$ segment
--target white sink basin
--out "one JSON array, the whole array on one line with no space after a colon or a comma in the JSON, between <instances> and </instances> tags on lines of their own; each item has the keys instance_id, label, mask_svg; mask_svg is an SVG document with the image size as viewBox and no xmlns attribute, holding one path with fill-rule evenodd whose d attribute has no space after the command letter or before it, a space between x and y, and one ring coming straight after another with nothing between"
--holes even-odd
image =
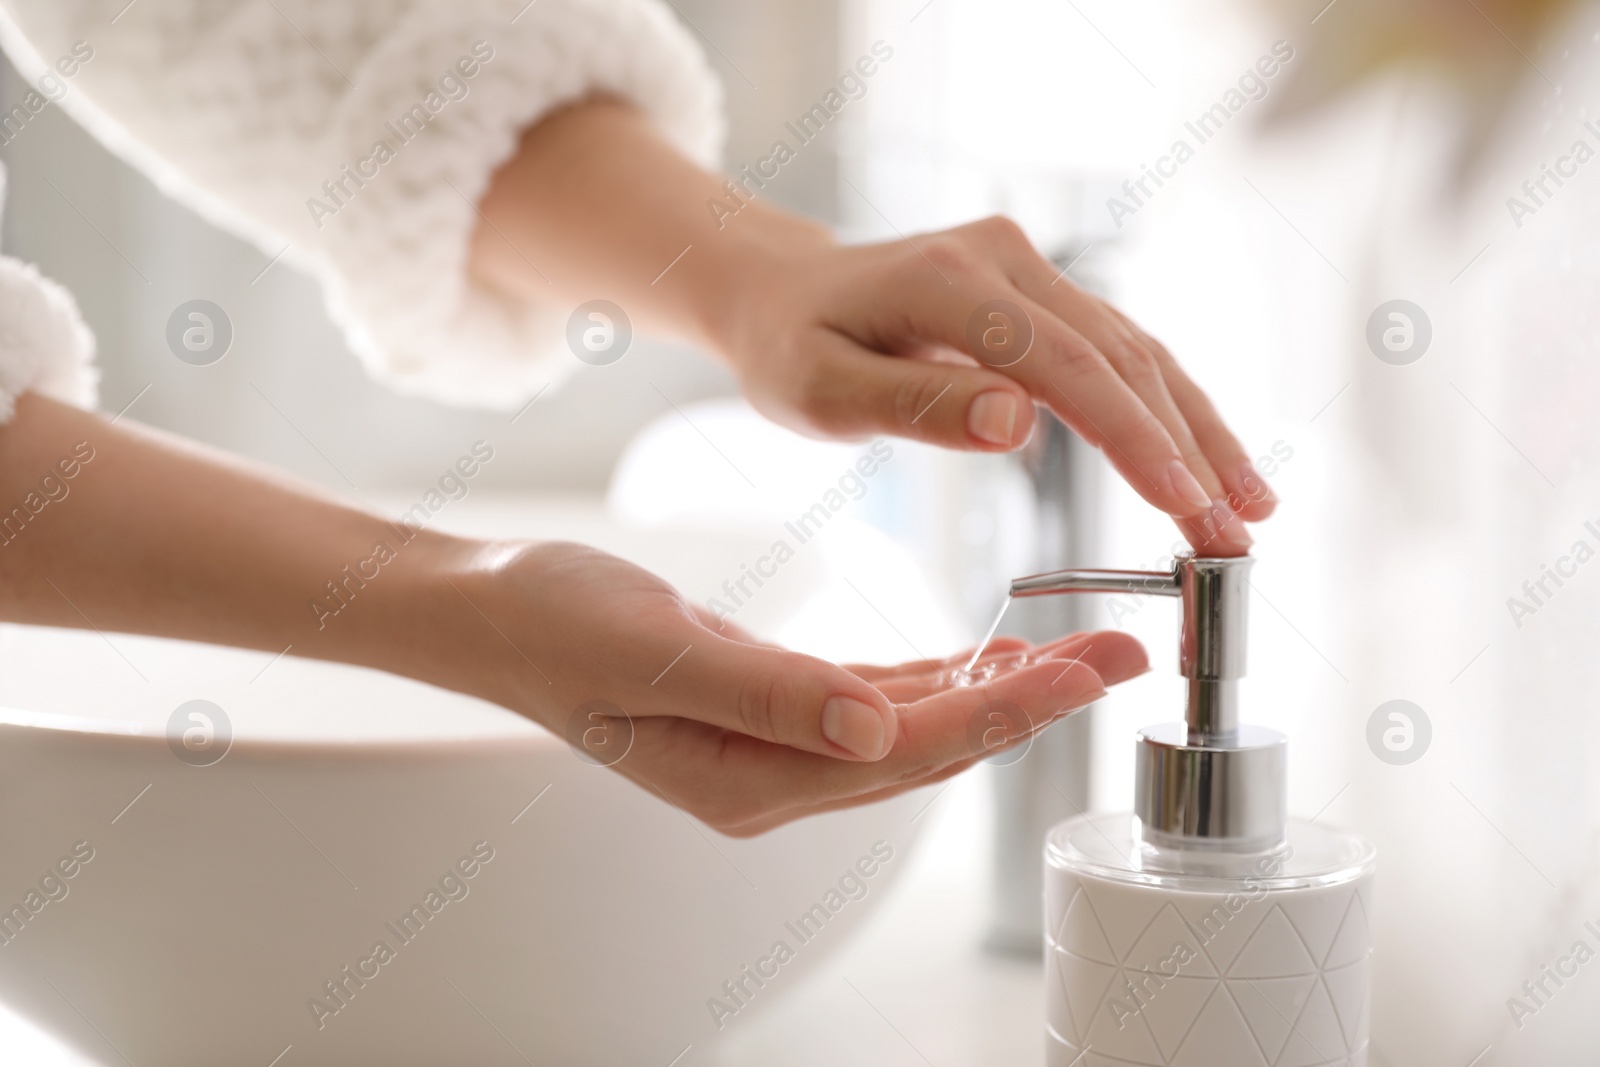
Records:
<instances>
[{"instance_id":1,"label":"white sink basin","mask_svg":"<svg viewBox=\"0 0 1600 1067\"><path fill-rule=\"evenodd\" d=\"M0 953L0 1001L84 1055L105 1063L183 1065L522 1064L692 1064L713 1055L719 1033L708 999L736 1006L724 988L785 942L794 956L775 968L732 1024L775 1000L846 939L905 865L923 795L805 821L750 842L723 838L613 773L583 762L544 730L491 705L365 670L121 635L0 627L0 702L28 711L0 711L0 907L24 907ZM454 525L584 539L639 561L701 598L771 540L758 533L619 529L593 504L479 502L457 508ZM175 756L163 732L173 708L196 697L216 702L233 721L233 748L213 766L193 767ZM831 580L825 552L795 560L750 617L770 630ZM827 895L882 841L862 898ZM845 900L806 941L791 927L815 905ZM93 859L64 864L74 875L41 881L75 846ZM440 879L477 849L471 877ZM928 609L874 598L884 613ZM327 982L344 982L343 1003L329 995ZM401 929L414 904L428 915ZM861 559L863 570L896 563Z\"/></svg>"}]
</instances>

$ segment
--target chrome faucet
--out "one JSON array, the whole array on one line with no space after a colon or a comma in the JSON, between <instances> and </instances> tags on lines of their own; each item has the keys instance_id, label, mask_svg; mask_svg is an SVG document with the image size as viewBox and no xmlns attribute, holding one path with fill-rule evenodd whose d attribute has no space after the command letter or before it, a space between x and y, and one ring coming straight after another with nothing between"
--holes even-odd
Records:
<instances>
[{"instance_id":1,"label":"chrome faucet","mask_svg":"<svg viewBox=\"0 0 1600 1067\"><path fill-rule=\"evenodd\" d=\"M1093 719L1086 708L1038 735L1024 757L1008 765L992 764L996 803L993 833L992 891L985 944L997 952L1037 956L1042 954L1042 842L1050 827L1089 808ZM1041 408L1035 432L1021 459L1034 490L1037 531L1034 568L1049 571L1096 559L1098 546L1097 488L1102 476L1103 458L1051 414ZM1098 606L1091 597L1041 597L1016 600L1006 615L1004 631L1039 643L1096 626Z\"/></svg>"},{"instance_id":2,"label":"chrome faucet","mask_svg":"<svg viewBox=\"0 0 1600 1067\"><path fill-rule=\"evenodd\" d=\"M1025 756L1010 765L991 764L995 793L991 895L985 945L996 952L1042 956L1042 845L1046 832L1058 822L1089 809L1093 773L1091 763L1093 721L1090 707L1040 733ZM1102 456L1041 406L1033 438L1019 456L1032 491L1034 528L1031 570L1039 572L1092 564L1100 558L1100 490L1107 464ZM1007 611L1003 631L1038 643L1070 633L1098 628L1101 608L1094 598L1070 597L1019 598ZM1063 247L1051 258L1088 290L1104 297L1108 287L1098 269L1116 238L1101 234L1092 246L1077 242ZM998 598L983 610L990 613L998 607Z\"/></svg>"}]
</instances>

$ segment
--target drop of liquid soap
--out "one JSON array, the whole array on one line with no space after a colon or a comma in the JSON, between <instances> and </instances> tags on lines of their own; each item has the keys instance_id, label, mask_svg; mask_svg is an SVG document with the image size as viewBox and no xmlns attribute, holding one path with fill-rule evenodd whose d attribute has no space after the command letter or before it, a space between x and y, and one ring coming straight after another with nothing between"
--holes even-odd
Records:
<instances>
[{"instance_id":1,"label":"drop of liquid soap","mask_svg":"<svg viewBox=\"0 0 1600 1067\"><path fill-rule=\"evenodd\" d=\"M1011 673L1033 663L1032 657L1024 654L1011 659L992 661L970 670L960 669L951 672L946 678L951 686L959 688L985 684L1002 675Z\"/></svg>"},{"instance_id":2,"label":"drop of liquid soap","mask_svg":"<svg viewBox=\"0 0 1600 1067\"><path fill-rule=\"evenodd\" d=\"M979 662L996 632L1011 602L1011 598L1007 595L983 639L963 668L951 672L948 676L949 684L955 687L967 687L983 684L993 680L1003 670L1008 672L1026 665L1030 660L1025 654L1006 664L992 662L979 666Z\"/></svg>"}]
</instances>

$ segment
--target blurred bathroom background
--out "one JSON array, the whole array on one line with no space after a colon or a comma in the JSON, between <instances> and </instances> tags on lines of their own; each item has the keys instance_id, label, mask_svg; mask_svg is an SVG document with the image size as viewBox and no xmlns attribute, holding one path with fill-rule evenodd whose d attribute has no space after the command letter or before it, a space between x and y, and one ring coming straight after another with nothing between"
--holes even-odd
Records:
<instances>
[{"instance_id":1,"label":"blurred bathroom background","mask_svg":"<svg viewBox=\"0 0 1600 1067\"><path fill-rule=\"evenodd\" d=\"M1513 620L1505 603L1600 520L1595 478L1600 204L1594 174L1581 170L1519 219L1504 201L1581 138L1600 84L1595 10L1558 5L1178 0L674 0L724 81L731 126L725 164L753 162L880 40L893 52L840 117L763 191L775 201L829 220L850 240L887 240L1006 212L1079 283L1099 288L1170 347L1242 434L1284 503L1259 530L1247 716L1291 735L1291 812L1368 833L1381 851L1372 1064L1572 1064L1594 1047L1600 967L1583 970L1535 1013L1517 1020L1507 1002L1598 923L1595 656L1600 578L1581 569L1534 616ZM49 107L0 150L10 173L3 246L73 290L99 340L103 408L274 465L340 493L378 501L415 496L478 438L497 450L471 491L592 497L635 523L713 516L760 526L809 507L854 452L759 428L723 367L685 347L642 339L614 366L581 367L518 416L455 410L390 393L367 378L327 318L313 280L198 219ZM1037 501L1017 458L951 456L895 441L895 456L847 515L852 538L891 542L912 567L879 580L919 585L926 612L828 590L782 638L823 655L885 661L948 653L978 637L1007 580L1040 556ZM1134 729L1178 716L1174 608L1164 601L1098 617L1145 640L1155 671L1088 712L1057 784L1102 810L1130 806ZM1109 476L1087 501L1095 533L1074 565L1159 568L1175 548L1176 532ZM164 342L168 314L194 297L220 304L234 324L232 351L207 368L176 361ZM1411 764L1391 765L1368 746L1368 718L1392 699L1415 702L1432 726L1426 751ZM1383 361L1367 341L1374 309L1401 298L1424 309L1432 339L1413 363ZM1281 42L1292 54L1203 145L1187 130ZM968 805L973 835L942 837L952 869L986 862L989 794L974 786L939 803ZM785 488L750 492L705 449L704 431L743 464L790 472ZM1160 183L1127 193L1181 137L1198 147ZM1494 91L1462 92L1476 69Z\"/></svg>"}]
</instances>

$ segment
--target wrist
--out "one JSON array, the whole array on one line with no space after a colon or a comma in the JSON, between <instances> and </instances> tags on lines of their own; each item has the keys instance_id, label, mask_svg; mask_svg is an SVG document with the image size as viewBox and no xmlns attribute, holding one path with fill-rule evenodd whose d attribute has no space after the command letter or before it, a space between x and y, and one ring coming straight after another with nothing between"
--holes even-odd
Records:
<instances>
[{"instance_id":1,"label":"wrist","mask_svg":"<svg viewBox=\"0 0 1600 1067\"><path fill-rule=\"evenodd\" d=\"M439 536L419 554L411 590L400 591L408 599L409 639L396 643L396 652L407 661L398 671L446 689L483 699L537 720L547 692L549 664L535 664L531 625L542 610L527 582L527 568L517 564L540 546L527 542L501 542Z\"/></svg>"},{"instance_id":2,"label":"wrist","mask_svg":"<svg viewBox=\"0 0 1600 1067\"><path fill-rule=\"evenodd\" d=\"M806 261L838 246L829 228L815 221L760 202L749 202L737 216L725 218L721 228L708 234L706 251L686 278L686 299L696 342L735 366L747 345L748 323L763 317L771 295L781 293L797 268Z\"/></svg>"},{"instance_id":3,"label":"wrist","mask_svg":"<svg viewBox=\"0 0 1600 1067\"><path fill-rule=\"evenodd\" d=\"M384 523L382 542L396 546L383 578L371 584L367 603L354 602L361 610L358 625L338 627L338 635L348 647L326 649L331 658L341 659L412 678L447 689L494 700L484 689L482 633L488 627L460 592L480 568L477 561L487 545L483 542L429 530L418 530Z\"/></svg>"}]
</instances>

